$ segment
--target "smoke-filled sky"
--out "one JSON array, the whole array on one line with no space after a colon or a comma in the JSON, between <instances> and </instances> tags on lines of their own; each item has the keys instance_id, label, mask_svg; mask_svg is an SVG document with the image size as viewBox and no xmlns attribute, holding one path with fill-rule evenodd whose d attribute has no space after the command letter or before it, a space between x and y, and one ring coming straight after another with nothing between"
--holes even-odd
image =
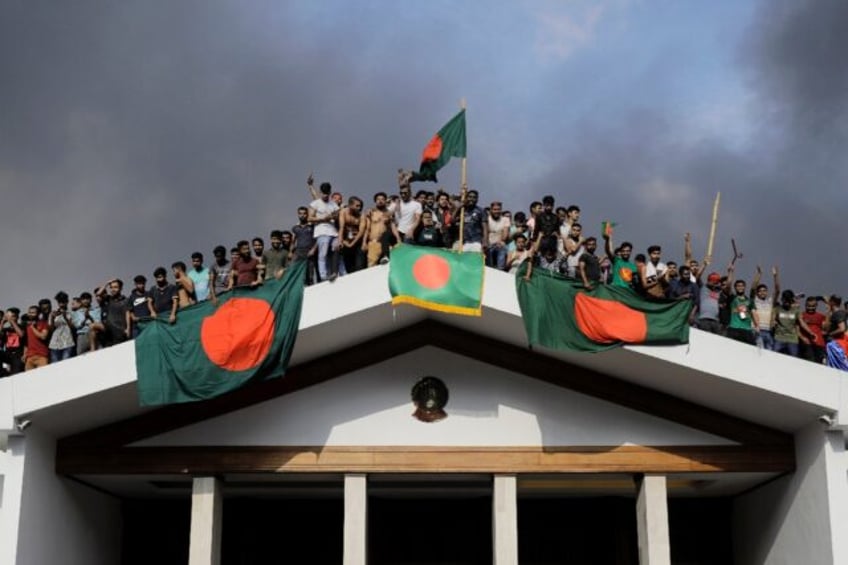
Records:
<instances>
[{"instance_id":1,"label":"smoke-filled sky","mask_svg":"<svg viewBox=\"0 0 848 565\"><path fill-rule=\"evenodd\" d=\"M74 295L116 275L126 281L201 250L210 261L212 247L293 225L297 206L309 202L304 180L311 170L346 196L359 195L369 204L374 191L396 191L396 169L417 167L424 144L467 100L469 185L481 191L481 204L500 199L514 212L550 192L560 204L582 206L584 233L598 235L602 219L618 221L616 239L633 241L637 252L656 242L664 246L664 259L682 259L682 233L692 231L696 255L704 252L715 193L722 192L715 266L729 261L731 236L744 254L738 276L750 279L755 265L780 265L784 287L815 294L844 291L848 161L848 1L834 0L680 2L668 0L402 2L161 0L117 2L4 0L0 12L0 307L28 305L61 289ZM451 162L440 174L441 187L457 192L460 164Z\"/></svg>"}]
</instances>

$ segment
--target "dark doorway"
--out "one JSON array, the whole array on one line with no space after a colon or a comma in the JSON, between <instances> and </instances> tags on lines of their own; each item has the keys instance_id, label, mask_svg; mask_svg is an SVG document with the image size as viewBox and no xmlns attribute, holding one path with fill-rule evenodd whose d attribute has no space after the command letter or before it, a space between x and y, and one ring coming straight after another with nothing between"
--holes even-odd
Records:
<instances>
[{"instance_id":1,"label":"dark doorway","mask_svg":"<svg viewBox=\"0 0 848 565\"><path fill-rule=\"evenodd\" d=\"M490 565L492 561L492 504L490 495L467 498L441 498L437 497L393 498L368 497L368 544L370 565Z\"/></svg>"},{"instance_id":2,"label":"dark doorway","mask_svg":"<svg viewBox=\"0 0 848 565\"><path fill-rule=\"evenodd\" d=\"M670 549L672 562L676 565L733 565L732 530L732 499L723 498L672 498L668 501Z\"/></svg>"},{"instance_id":3,"label":"dark doorway","mask_svg":"<svg viewBox=\"0 0 848 565\"><path fill-rule=\"evenodd\" d=\"M124 500L122 506L122 565L148 565L152 563L159 565L184 565L188 562L191 508L190 497L178 500Z\"/></svg>"},{"instance_id":4,"label":"dark doorway","mask_svg":"<svg viewBox=\"0 0 848 565\"><path fill-rule=\"evenodd\" d=\"M524 565L638 565L638 547L635 502L633 498L617 497L593 498L518 498L519 562Z\"/></svg>"},{"instance_id":5,"label":"dark doorway","mask_svg":"<svg viewBox=\"0 0 848 565\"><path fill-rule=\"evenodd\" d=\"M222 548L222 565L261 565L281 563L288 565L319 565L340 564L343 560L343 530L344 508L342 498L319 499L301 498L265 499L226 498L224 505Z\"/></svg>"}]
</instances>

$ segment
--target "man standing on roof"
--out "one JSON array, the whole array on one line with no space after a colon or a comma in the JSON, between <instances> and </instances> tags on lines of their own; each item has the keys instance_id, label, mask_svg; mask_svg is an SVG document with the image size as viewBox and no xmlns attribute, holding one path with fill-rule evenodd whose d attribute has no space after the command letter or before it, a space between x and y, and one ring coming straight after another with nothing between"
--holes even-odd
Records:
<instances>
[{"instance_id":1,"label":"man standing on roof","mask_svg":"<svg viewBox=\"0 0 848 565\"><path fill-rule=\"evenodd\" d=\"M758 316L754 304L747 295L746 290L746 284L744 280L736 280L733 284L735 293L729 303L730 315L730 319L727 331L727 337L739 341L753 345L756 343L755 329L759 324Z\"/></svg>"},{"instance_id":2,"label":"man standing on roof","mask_svg":"<svg viewBox=\"0 0 848 565\"><path fill-rule=\"evenodd\" d=\"M127 300L127 308L125 316L127 331L127 338L136 338L140 332L140 328L139 323L144 320L153 316L154 312L150 298L150 295L146 288L146 278L142 275L138 275L134 277L134 287L130 293Z\"/></svg>"},{"instance_id":3,"label":"man standing on roof","mask_svg":"<svg viewBox=\"0 0 848 565\"><path fill-rule=\"evenodd\" d=\"M262 271L259 264L259 259L251 256L250 249L250 243L246 240L242 240L238 242L236 250L238 252L233 257L231 263L231 277L233 282L232 287L258 286L262 284Z\"/></svg>"},{"instance_id":4,"label":"man standing on roof","mask_svg":"<svg viewBox=\"0 0 848 565\"><path fill-rule=\"evenodd\" d=\"M124 342L127 338L126 313L128 305L128 298L122 294L123 283L121 279L115 278L108 281L95 291L103 314L103 323L102 342L106 347Z\"/></svg>"},{"instance_id":5,"label":"man standing on roof","mask_svg":"<svg viewBox=\"0 0 848 565\"><path fill-rule=\"evenodd\" d=\"M836 295L831 295L828 299L829 315L826 323L824 327L826 332L825 336L828 341L826 348L828 365L837 368L844 370L848 370L848 360L845 359L848 354L848 337L846 334L846 318L848 318L846 311L843 307L841 297Z\"/></svg>"},{"instance_id":6,"label":"man standing on roof","mask_svg":"<svg viewBox=\"0 0 848 565\"><path fill-rule=\"evenodd\" d=\"M216 301L218 296L231 289L232 283L232 279L231 272L232 266L226 255L226 248L222 245L218 245L213 249L214 262L210 270L211 286L211 294L213 301Z\"/></svg>"},{"instance_id":7,"label":"man standing on roof","mask_svg":"<svg viewBox=\"0 0 848 565\"><path fill-rule=\"evenodd\" d=\"M718 272L713 272L708 275L706 284L701 287L698 302L697 327L701 330L709 332L714 334L721 335L722 331L719 312L720 308L721 283L721 276Z\"/></svg>"},{"instance_id":8,"label":"man standing on roof","mask_svg":"<svg viewBox=\"0 0 848 565\"><path fill-rule=\"evenodd\" d=\"M766 349L771 350L775 350L775 343L773 331L775 319L774 312L774 308L777 304L777 297L780 293L780 286L777 266L772 267L773 283L774 294L770 296L768 286L760 283L762 272L761 266L757 265L755 275L752 285L753 289L751 298L754 302L754 306L758 314L758 324L757 328L758 338L758 344Z\"/></svg>"},{"instance_id":9,"label":"man standing on roof","mask_svg":"<svg viewBox=\"0 0 848 565\"><path fill-rule=\"evenodd\" d=\"M464 218L456 220L463 225L463 238L462 251L477 252L485 252L485 246L488 241L488 225L485 219L485 212L477 205L478 199L478 192L475 190L467 190L463 210L459 213L464 214ZM459 245L459 240L453 245L456 249Z\"/></svg>"},{"instance_id":10,"label":"man standing on roof","mask_svg":"<svg viewBox=\"0 0 848 565\"><path fill-rule=\"evenodd\" d=\"M342 237L341 250L341 256L348 274L365 268L365 254L361 247L365 233L365 217L362 212L363 202L358 196L353 196L348 199L348 205L340 211L339 222L339 231Z\"/></svg>"},{"instance_id":11,"label":"man standing on roof","mask_svg":"<svg viewBox=\"0 0 848 565\"><path fill-rule=\"evenodd\" d=\"M26 328L27 337L25 355L24 354L25 371L27 371L47 365L49 361L49 348L48 348L50 328L49 323L49 317L52 306L49 299L42 299L37 306L30 306L28 313L28 322Z\"/></svg>"},{"instance_id":12,"label":"man standing on roof","mask_svg":"<svg viewBox=\"0 0 848 565\"><path fill-rule=\"evenodd\" d=\"M399 192L400 198L389 204L388 209L393 214L397 225L397 229L403 241L412 241L415 231L419 224L422 211L422 205L418 200L412 199L410 185L400 186Z\"/></svg>"},{"instance_id":13,"label":"man standing on roof","mask_svg":"<svg viewBox=\"0 0 848 565\"><path fill-rule=\"evenodd\" d=\"M488 250L486 256L486 262L487 266L496 268L500 270L505 270L508 251L507 243L509 238L510 220L502 214L502 203L498 201L490 203L489 213L487 218L488 230Z\"/></svg>"},{"instance_id":14,"label":"man standing on roof","mask_svg":"<svg viewBox=\"0 0 848 565\"><path fill-rule=\"evenodd\" d=\"M196 302L201 302L207 300L210 296L213 280L212 274L208 268L203 265L204 258L202 252L196 251L191 254L191 261L192 267L187 274L193 283Z\"/></svg>"},{"instance_id":15,"label":"man standing on roof","mask_svg":"<svg viewBox=\"0 0 848 565\"><path fill-rule=\"evenodd\" d=\"M632 244L629 242L624 242L616 249L613 248L613 243L611 229L605 229L603 235L605 242L605 251L611 263L612 279L611 284L618 287L632 288L632 284L633 278L637 271L636 265L629 260L632 252Z\"/></svg>"},{"instance_id":16,"label":"man standing on roof","mask_svg":"<svg viewBox=\"0 0 848 565\"><path fill-rule=\"evenodd\" d=\"M822 313L817 311L818 302L826 300L820 296L810 296L806 298L805 307L805 311L801 314L801 318L806 324L807 330L803 329L799 336L800 344L800 355L807 360L820 364L822 363L825 357L825 350L826 344L824 339L823 328L826 318Z\"/></svg>"},{"instance_id":17,"label":"man standing on roof","mask_svg":"<svg viewBox=\"0 0 848 565\"><path fill-rule=\"evenodd\" d=\"M344 265L339 259L339 244L337 224L340 209L336 203L330 199L332 188L330 183L325 182L320 185L320 197L312 201L309 206L309 222L314 225L313 234L317 242L318 256L318 274L321 281L329 280L333 281L340 275L345 275Z\"/></svg>"},{"instance_id":18,"label":"man standing on roof","mask_svg":"<svg viewBox=\"0 0 848 565\"><path fill-rule=\"evenodd\" d=\"M316 266L315 255L317 251L317 243L314 237L314 226L309 222L308 215L309 211L307 207L302 206L297 209L298 223L292 227L292 232L293 236L290 255L293 262L300 261L307 261L306 285L310 285L315 282L316 270Z\"/></svg>"},{"instance_id":19,"label":"man standing on roof","mask_svg":"<svg viewBox=\"0 0 848 565\"><path fill-rule=\"evenodd\" d=\"M151 287L148 295L148 299L150 307L151 317L156 318L160 316L168 315L168 321L172 324L176 322L176 315L179 299L177 287L167 281L167 272L165 268L160 266L155 269L154 274L155 284Z\"/></svg>"}]
</instances>

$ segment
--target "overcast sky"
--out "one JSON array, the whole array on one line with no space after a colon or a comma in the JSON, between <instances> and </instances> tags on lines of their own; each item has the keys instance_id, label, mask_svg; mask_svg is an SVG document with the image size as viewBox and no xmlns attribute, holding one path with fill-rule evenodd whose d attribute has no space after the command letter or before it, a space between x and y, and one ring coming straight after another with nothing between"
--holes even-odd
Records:
<instances>
[{"instance_id":1,"label":"overcast sky","mask_svg":"<svg viewBox=\"0 0 848 565\"><path fill-rule=\"evenodd\" d=\"M683 232L692 231L696 254L703 254L716 190L722 193L715 262L728 262L731 236L744 254L738 274L749 280L756 264L781 266L784 287L815 294L846 291L843 260L848 222L848 3L843 0L691 1L633 0L493 2L203 1L50 2L3 0L0 11L0 307L23 306L63 289L75 295L115 275L128 280L201 250L210 260L212 247L293 225L297 206L308 202L304 181L310 170L347 196L358 195L368 203L375 191L395 191L397 167L416 168L425 142L467 101L469 184L480 191L482 204L501 199L514 212L550 192L560 204L582 206L584 233L599 235L602 219L619 222L615 238L632 240L639 252L655 242L663 245L665 259L681 259ZM439 175L441 187L458 190L459 163L451 162Z\"/></svg>"}]
</instances>

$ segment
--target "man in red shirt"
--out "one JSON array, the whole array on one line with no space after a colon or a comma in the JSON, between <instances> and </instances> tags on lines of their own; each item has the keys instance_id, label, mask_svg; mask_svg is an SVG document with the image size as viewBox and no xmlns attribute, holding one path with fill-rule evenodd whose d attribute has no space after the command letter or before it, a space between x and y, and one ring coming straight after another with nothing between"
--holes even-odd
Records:
<instances>
[{"instance_id":1,"label":"man in red shirt","mask_svg":"<svg viewBox=\"0 0 848 565\"><path fill-rule=\"evenodd\" d=\"M819 300L825 301L823 297L810 297L806 298L805 307L805 311L801 314L801 318L806 324L810 331L803 330L799 331L800 349L801 357L819 364L821 364L825 356L825 341L823 335L823 325L826 319L825 315L817 311L817 304Z\"/></svg>"},{"instance_id":2,"label":"man in red shirt","mask_svg":"<svg viewBox=\"0 0 848 565\"><path fill-rule=\"evenodd\" d=\"M49 352L48 342L49 330L49 311L51 307L50 300L43 299L39 302L39 306L30 306L28 310L28 323L26 327L27 343L24 359L25 363L25 372L48 364ZM40 309L46 309L48 314L44 315Z\"/></svg>"},{"instance_id":3,"label":"man in red shirt","mask_svg":"<svg viewBox=\"0 0 848 565\"><path fill-rule=\"evenodd\" d=\"M250 242L243 240L238 243L239 255L232 261L232 270L234 282L234 286L256 286L262 284L262 275L259 268L259 259L251 256Z\"/></svg>"}]
</instances>

